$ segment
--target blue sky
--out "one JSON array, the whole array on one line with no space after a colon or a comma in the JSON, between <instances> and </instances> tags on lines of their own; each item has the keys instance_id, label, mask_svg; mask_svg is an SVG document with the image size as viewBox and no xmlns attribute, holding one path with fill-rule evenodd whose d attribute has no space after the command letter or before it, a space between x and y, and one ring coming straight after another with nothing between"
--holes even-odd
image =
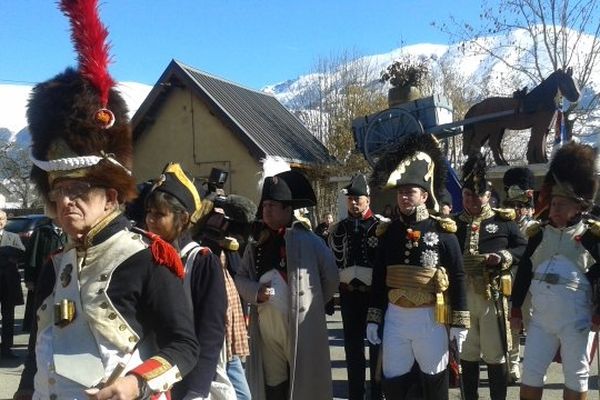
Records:
<instances>
[{"instance_id":1,"label":"blue sky","mask_svg":"<svg viewBox=\"0 0 600 400\"><path fill-rule=\"evenodd\" d=\"M110 70L116 80L153 84L173 58L204 71L256 89L310 72L319 59L346 51L361 55L385 53L402 45L427 42L446 44L449 39L429 24L433 21L446 21L450 15L472 22L478 20L481 2L473 0L386 0L262 0L101 0L101 17L109 28L114 62ZM54 0L0 0L0 83L35 83L49 78L75 62L67 19L61 14Z\"/></svg>"}]
</instances>

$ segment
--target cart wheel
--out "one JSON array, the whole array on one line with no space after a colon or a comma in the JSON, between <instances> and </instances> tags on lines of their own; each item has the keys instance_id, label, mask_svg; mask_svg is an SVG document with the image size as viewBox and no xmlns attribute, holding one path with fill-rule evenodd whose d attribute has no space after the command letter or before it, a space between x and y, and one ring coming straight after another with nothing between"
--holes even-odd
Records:
<instances>
[{"instance_id":1,"label":"cart wheel","mask_svg":"<svg viewBox=\"0 0 600 400\"><path fill-rule=\"evenodd\" d=\"M364 149L365 157L372 167L374 166L378 159L388 151L390 147L400 142L403 137L414 134L419 134L424 132L422 125L410 112L400 108L391 108L381 112L371 119L367 127L364 139Z\"/></svg>"}]
</instances>

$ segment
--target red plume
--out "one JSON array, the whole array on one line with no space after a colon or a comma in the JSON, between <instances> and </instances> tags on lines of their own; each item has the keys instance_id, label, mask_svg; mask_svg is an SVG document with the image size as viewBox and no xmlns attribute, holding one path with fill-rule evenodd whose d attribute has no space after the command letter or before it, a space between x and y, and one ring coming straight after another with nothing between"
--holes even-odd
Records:
<instances>
[{"instance_id":1,"label":"red plume","mask_svg":"<svg viewBox=\"0 0 600 400\"><path fill-rule=\"evenodd\" d=\"M112 61L109 53L110 46L107 41L108 31L99 18L97 0L60 0L60 9L70 20L72 30L71 34L75 49L78 54L79 70L83 77L92 83L98 90L100 94L101 106L106 107L108 102L109 92L115 83L108 71L108 64Z\"/></svg>"}]
</instances>

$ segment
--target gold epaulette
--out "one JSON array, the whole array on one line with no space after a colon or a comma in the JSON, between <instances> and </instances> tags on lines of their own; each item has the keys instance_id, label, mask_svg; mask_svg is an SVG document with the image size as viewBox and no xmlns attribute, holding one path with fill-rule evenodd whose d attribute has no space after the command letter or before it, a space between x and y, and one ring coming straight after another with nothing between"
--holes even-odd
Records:
<instances>
[{"instance_id":1,"label":"gold epaulette","mask_svg":"<svg viewBox=\"0 0 600 400\"><path fill-rule=\"evenodd\" d=\"M510 208L492 208L493 211L502 219L508 221L515 220L516 218L516 212L514 209Z\"/></svg>"},{"instance_id":2,"label":"gold epaulette","mask_svg":"<svg viewBox=\"0 0 600 400\"><path fill-rule=\"evenodd\" d=\"M586 223L588 226L588 230L596 237L600 237L600 221L593 219L588 219L587 218Z\"/></svg>"},{"instance_id":3,"label":"gold epaulette","mask_svg":"<svg viewBox=\"0 0 600 400\"><path fill-rule=\"evenodd\" d=\"M240 246L239 247L239 242L235 238L227 236L220 241L220 245L223 249L231 251L238 251Z\"/></svg>"},{"instance_id":4,"label":"gold epaulette","mask_svg":"<svg viewBox=\"0 0 600 400\"><path fill-rule=\"evenodd\" d=\"M449 233L456 233L457 229L457 227L456 223L453 219L449 217L432 215L430 213L430 217L438 222L439 225L442 230Z\"/></svg>"},{"instance_id":5,"label":"gold epaulette","mask_svg":"<svg viewBox=\"0 0 600 400\"><path fill-rule=\"evenodd\" d=\"M387 230L391 223L391 220L382 220L377 224L376 231L376 236L379 237L383 235Z\"/></svg>"},{"instance_id":6,"label":"gold epaulette","mask_svg":"<svg viewBox=\"0 0 600 400\"><path fill-rule=\"evenodd\" d=\"M531 222L530 222L526 229L526 234L528 238L530 238L536 235L540 232L542 228L542 224L538 221L533 221Z\"/></svg>"}]
</instances>

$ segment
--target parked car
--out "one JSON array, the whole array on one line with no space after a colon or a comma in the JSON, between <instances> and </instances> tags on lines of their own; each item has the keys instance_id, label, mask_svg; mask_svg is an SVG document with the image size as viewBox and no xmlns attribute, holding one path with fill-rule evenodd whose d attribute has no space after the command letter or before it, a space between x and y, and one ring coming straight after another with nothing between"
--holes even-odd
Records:
<instances>
[{"instance_id":1,"label":"parked car","mask_svg":"<svg viewBox=\"0 0 600 400\"><path fill-rule=\"evenodd\" d=\"M39 226L48 223L51 219L45 215L41 214L31 214L29 215L17 216L8 218L7 224L5 229L10 232L16 233L19 235L24 246L27 248L28 242L32 235L34 230Z\"/></svg>"}]
</instances>

